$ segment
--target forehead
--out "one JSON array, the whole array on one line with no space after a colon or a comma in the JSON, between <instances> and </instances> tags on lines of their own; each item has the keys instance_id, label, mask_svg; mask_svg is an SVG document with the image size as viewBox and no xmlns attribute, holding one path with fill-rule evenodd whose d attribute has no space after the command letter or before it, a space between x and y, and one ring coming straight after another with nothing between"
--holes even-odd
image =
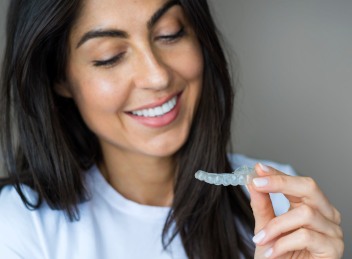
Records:
<instances>
[{"instance_id":1,"label":"forehead","mask_svg":"<svg viewBox=\"0 0 352 259\"><path fill-rule=\"evenodd\" d=\"M133 29L135 26L139 26L146 23L154 13L157 10L169 1L167 0L85 0L78 19L73 28L73 32L80 32L92 29L97 29L101 28L114 27L119 29L128 31Z\"/></svg>"}]
</instances>

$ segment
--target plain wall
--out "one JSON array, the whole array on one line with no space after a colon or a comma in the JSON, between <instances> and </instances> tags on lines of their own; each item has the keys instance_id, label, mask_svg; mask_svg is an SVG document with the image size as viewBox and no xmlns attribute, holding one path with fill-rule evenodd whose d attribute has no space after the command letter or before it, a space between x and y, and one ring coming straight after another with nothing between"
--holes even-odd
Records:
<instances>
[{"instance_id":1,"label":"plain wall","mask_svg":"<svg viewBox=\"0 0 352 259\"><path fill-rule=\"evenodd\" d=\"M211 0L210 2L225 39L237 56L234 60L233 68L239 76L240 83L237 87L237 98L233 131L233 150L258 158L263 158L291 164L299 174L313 177L331 201L342 212L342 225L345 235L345 258L352 258L352 187L352 171L351 167L352 153L352 1L306 0Z\"/></svg>"},{"instance_id":2,"label":"plain wall","mask_svg":"<svg viewBox=\"0 0 352 259\"><path fill-rule=\"evenodd\" d=\"M291 164L300 174L314 177L328 197L342 213L346 245L345 258L352 258L352 231L350 219L352 218L352 171L349 164L352 159L352 85L352 1L304 0L211 0L210 2L226 40L237 55L238 62L234 62L234 69L239 75L240 83L237 87L233 140L234 150L257 158L263 158ZM3 50L5 13L9 0L0 0L0 50Z\"/></svg>"},{"instance_id":3,"label":"plain wall","mask_svg":"<svg viewBox=\"0 0 352 259\"><path fill-rule=\"evenodd\" d=\"M0 72L2 67L2 63L5 41L5 26L6 12L10 1L8 0L0 0ZM3 174L3 169L1 161L1 157L0 158L0 178ZM0 79L1 81L1 77ZM0 126L1 128L1 124ZM1 152L0 155L1 156Z\"/></svg>"}]
</instances>

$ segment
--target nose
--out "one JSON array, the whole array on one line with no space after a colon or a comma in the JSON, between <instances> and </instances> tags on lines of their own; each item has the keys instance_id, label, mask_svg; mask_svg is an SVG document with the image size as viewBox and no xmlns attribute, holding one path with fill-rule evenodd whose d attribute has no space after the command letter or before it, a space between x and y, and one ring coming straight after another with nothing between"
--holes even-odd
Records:
<instances>
[{"instance_id":1,"label":"nose","mask_svg":"<svg viewBox=\"0 0 352 259\"><path fill-rule=\"evenodd\" d=\"M167 66L163 61L160 56L151 49L145 49L140 52L141 53L137 58L134 69L134 83L136 87L143 89L147 89L159 91L165 89L169 86L170 82L170 74L169 70Z\"/></svg>"}]
</instances>

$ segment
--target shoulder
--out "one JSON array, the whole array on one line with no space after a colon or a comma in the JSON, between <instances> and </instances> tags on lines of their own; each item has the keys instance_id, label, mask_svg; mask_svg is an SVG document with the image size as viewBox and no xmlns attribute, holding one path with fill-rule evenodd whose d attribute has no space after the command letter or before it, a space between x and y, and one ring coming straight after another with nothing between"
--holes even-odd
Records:
<instances>
[{"instance_id":1,"label":"shoulder","mask_svg":"<svg viewBox=\"0 0 352 259\"><path fill-rule=\"evenodd\" d=\"M22 201L14 186L8 185L3 187L0 193L0 229L8 226L8 223L17 222L20 220L22 221L24 217L27 213L25 212L28 210ZM22 190L27 194L31 194L30 199L32 201L34 197L34 192L30 192L28 187L24 186Z\"/></svg>"},{"instance_id":2,"label":"shoulder","mask_svg":"<svg viewBox=\"0 0 352 259\"><path fill-rule=\"evenodd\" d=\"M297 174L291 165L287 164L278 163L273 161L262 159L258 159L249 157L242 154L234 153L236 154L228 154L229 160L233 169L243 165L252 166L259 162L272 167L284 173L289 175L296 176ZM273 207L276 215L280 215L288 211L289 207L289 203L287 199L283 194L279 193L270 193L270 197L272 201ZM249 196L248 190L243 186L243 191Z\"/></svg>"},{"instance_id":3,"label":"shoulder","mask_svg":"<svg viewBox=\"0 0 352 259\"><path fill-rule=\"evenodd\" d=\"M0 258L22 258L27 255L32 256L40 256L37 254L32 254L31 251L36 248L37 244L36 243L34 222L31 216L31 211L25 206L16 190L13 186L4 186L0 193L0 233L7 233L4 235L0 235ZM31 201L36 197L34 192L24 185L23 190Z\"/></svg>"}]
</instances>

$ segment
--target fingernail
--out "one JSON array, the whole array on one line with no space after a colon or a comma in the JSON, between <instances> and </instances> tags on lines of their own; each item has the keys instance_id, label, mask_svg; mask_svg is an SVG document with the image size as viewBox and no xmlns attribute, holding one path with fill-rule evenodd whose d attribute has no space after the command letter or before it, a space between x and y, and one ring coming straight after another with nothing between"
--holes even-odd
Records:
<instances>
[{"instance_id":1,"label":"fingernail","mask_svg":"<svg viewBox=\"0 0 352 259\"><path fill-rule=\"evenodd\" d=\"M255 178L254 177L253 182L256 187L262 187L267 185L268 183L268 179L266 178Z\"/></svg>"},{"instance_id":2,"label":"fingernail","mask_svg":"<svg viewBox=\"0 0 352 259\"><path fill-rule=\"evenodd\" d=\"M256 244L260 242L264 239L265 235L265 234L264 230L262 230L256 234L253 238L254 239L252 239L255 244L256 242Z\"/></svg>"},{"instance_id":3,"label":"fingernail","mask_svg":"<svg viewBox=\"0 0 352 259\"><path fill-rule=\"evenodd\" d=\"M273 250L274 249L270 248L267 250L266 251L264 254L265 257L268 258L272 255L273 251Z\"/></svg>"},{"instance_id":4,"label":"fingernail","mask_svg":"<svg viewBox=\"0 0 352 259\"><path fill-rule=\"evenodd\" d=\"M270 170L270 168L269 167L264 165L261 163L259 163L260 168L263 170L263 171L268 173Z\"/></svg>"}]
</instances>

